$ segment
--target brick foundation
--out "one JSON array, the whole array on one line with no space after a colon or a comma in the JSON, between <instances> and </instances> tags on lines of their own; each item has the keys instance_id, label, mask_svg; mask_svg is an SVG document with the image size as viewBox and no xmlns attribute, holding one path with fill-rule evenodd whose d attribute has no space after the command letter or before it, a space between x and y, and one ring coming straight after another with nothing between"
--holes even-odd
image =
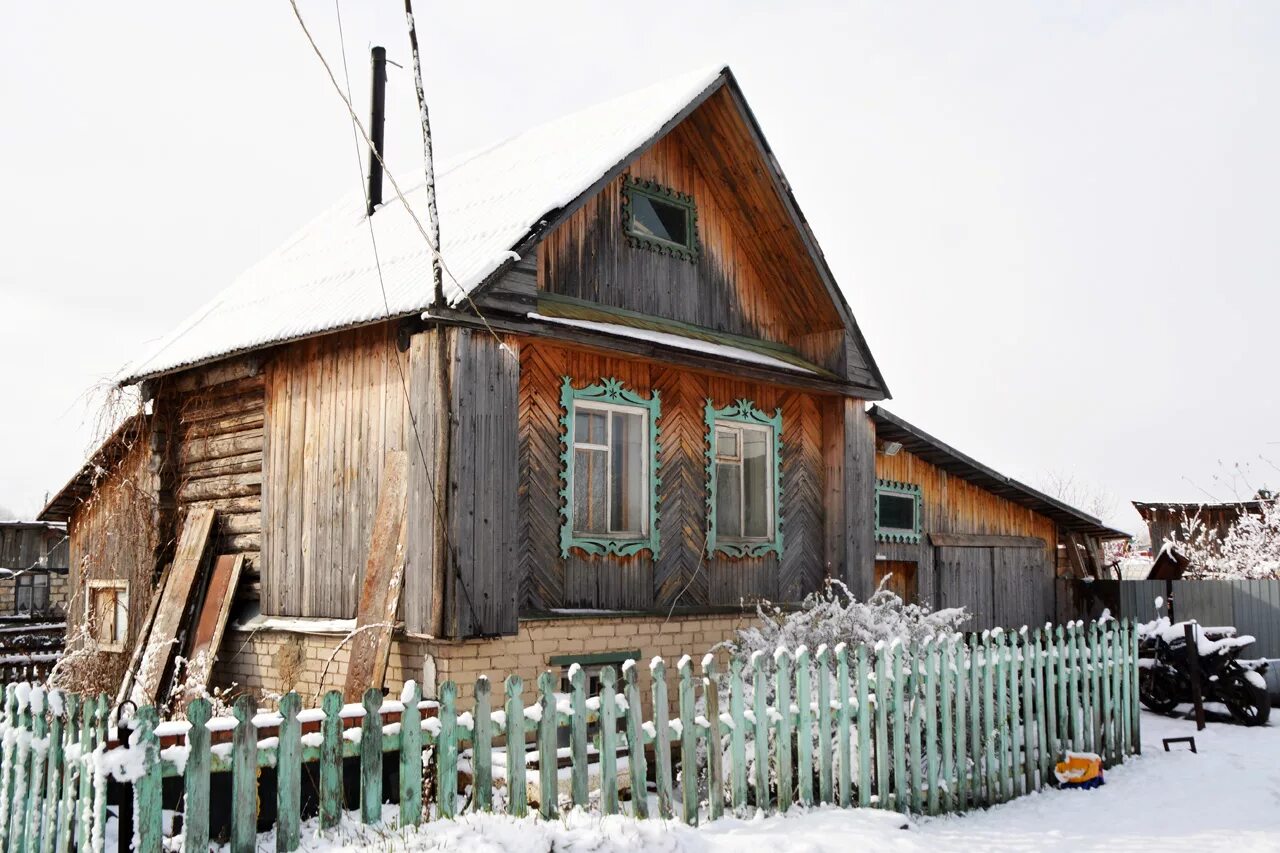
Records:
<instances>
[{"instance_id":1,"label":"brick foundation","mask_svg":"<svg viewBox=\"0 0 1280 853\"><path fill-rule=\"evenodd\" d=\"M386 688L395 695L409 678L420 681L427 691L434 678L423 670L431 662L436 683L451 679L459 684L460 707L471 705L472 683L484 673L497 684L509 674L519 675L525 682L525 703L532 703L537 679L554 656L639 650L641 662L662 655L672 673L679 658L688 653L698 662L713 645L728 639L755 619L754 613L735 614L673 617L620 615L522 620L516 636L497 639L449 642L399 637L392 641ZM338 648L342 636L306 634L291 631L261 630L254 632L229 631L224 639L212 682L214 686L250 692L266 704L274 704L275 697L294 689L301 695L304 706L315 706L323 691L342 688L350 645Z\"/></svg>"}]
</instances>

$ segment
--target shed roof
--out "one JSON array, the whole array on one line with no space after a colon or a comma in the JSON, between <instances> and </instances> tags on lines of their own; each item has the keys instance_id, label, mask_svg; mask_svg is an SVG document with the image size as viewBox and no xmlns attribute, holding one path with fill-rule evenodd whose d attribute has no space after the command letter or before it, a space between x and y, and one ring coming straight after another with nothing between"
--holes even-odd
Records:
<instances>
[{"instance_id":1,"label":"shed roof","mask_svg":"<svg viewBox=\"0 0 1280 853\"><path fill-rule=\"evenodd\" d=\"M89 499L99 479L115 467L125 456L143 434L146 426L146 417L139 413L128 417L103 441L79 470L71 478L48 502L37 517L42 522L66 523L79 502Z\"/></svg>"},{"instance_id":2,"label":"shed roof","mask_svg":"<svg viewBox=\"0 0 1280 853\"><path fill-rule=\"evenodd\" d=\"M993 494L1030 509L1053 520L1064 530L1104 539L1129 539L1129 534L1107 526L1099 519L998 472L966 455L899 417L878 406L872 406L868 413L876 426L877 438L898 442L910 453Z\"/></svg>"}]
</instances>

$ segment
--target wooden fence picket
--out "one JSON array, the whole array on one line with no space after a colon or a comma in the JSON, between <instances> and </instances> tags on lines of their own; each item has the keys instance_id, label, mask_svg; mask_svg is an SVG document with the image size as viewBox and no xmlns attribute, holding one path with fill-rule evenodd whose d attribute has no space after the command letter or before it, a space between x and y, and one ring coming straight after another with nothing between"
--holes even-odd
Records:
<instances>
[{"instance_id":1,"label":"wooden fence picket","mask_svg":"<svg viewBox=\"0 0 1280 853\"><path fill-rule=\"evenodd\" d=\"M747 795L746 723L744 704L742 670L742 661L736 657L730 661L730 715L732 727L730 733L730 755L731 759L730 778L731 806L736 814L742 814L746 807Z\"/></svg>"},{"instance_id":2,"label":"wooden fence picket","mask_svg":"<svg viewBox=\"0 0 1280 853\"><path fill-rule=\"evenodd\" d=\"M506 758L508 813L521 819L527 815L527 796L525 710L523 702L523 681L519 676L510 675L504 680L506 729Z\"/></svg>"},{"instance_id":3,"label":"wooden fence picket","mask_svg":"<svg viewBox=\"0 0 1280 853\"><path fill-rule=\"evenodd\" d=\"M1046 786L1051 765L1048 738L1049 727L1048 718L1048 684L1043 628L1037 628L1034 633L1032 642L1033 654L1033 677L1035 681L1033 700L1035 705L1036 739L1036 756L1035 771L1037 775L1037 789Z\"/></svg>"},{"instance_id":4,"label":"wooden fence picket","mask_svg":"<svg viewBox=\"0 0 1280 853\"><path fill-rule=\"evenodd\" d=\"M257 796L257 735L253 720L256 710L252 697L243 694L234 704L236 726L233 734L232 769L231 853L256 853Z\"/></svg>"},{"instance_id":5,"label":"wooden fence picket","mask_svg":"<svg viewBox=\"0 0 1280 853\"><path fill-rule=\"evenodd\" d=\"M210 733L206 725L210 717L210 704L207 699L197 698L188 705L186 713L190 728L187 735L188 756L184 770L184 812L183 816L184 838L184 850L188 853L209 853L209 822L208 807L210 787Z\"/></svg>"},{"instance_id":6,"label":"wooden fence picket","mask_svg":"<svg viewBox=\"0 0 1280 853\"><path fill-rule=\"evenodd\" d=\"M399 762L399 820L402 827L420 825L423 811L422 778L423 733L420 706L422 695L421 685L411 680L402 692L403 709L401 715ZM515 790L512 786L507 794L514 799ZM510 779L510 760L508 766ZM520 791L523 796L523 784Z\"/></svg>"},{"instance_id":7,"label":"wooden fence picket","mask_svg":"<svg viewBox=\"0 0 1280 853\"><path fill-rule=\"evenodd\" d=\"M49 691L48 702L48 747L45 760L45 782L44 809L38 818L40 822L40 853L52 853L56 836L56 819L59 803L59 794L61 790L61 776L63 764L63 720L60 710L63 706L63 697L60 691L54 689Z\"/></svg>"},{"instance_id":8,"label":"wooden fence picket","mask_svg":"<svg viewBox=\"0 0 1280 853\"><path fill-rule=\"evenodd\" d=\"M95 827L90 846L94 853L101 853L104 847L107 822L107 799L106 782L103 778L103 784L94 786L93 808L92 819ZM99 693L95 708L94 720L95 742L105 751L107 742L107 725L112 706L110 697L103 693Z\"/></svg>"},{"instance_id":9,"label":"wooden fence picket","mask_svg":"<svg viewBox=\"0 0 1280 853\"><path fill-rule=\"evenodd\" d=\"M908 755L910 787L909 808L912 813L919 814L923 811L922 802L923 777L922 768L923 704L921 699L922 687L921 669L922 665L920 646L913 642L909 648L907 688L909 699L908 736Z\"/></svg>"},{"instance_id":10,"label":"wooden fence picket","mask_svg":"<svg viewBox=\"0 0 1280 853\"><path fill-rule=\"evenodd\" d=\"M362 696L363 715L361 719L359 749L360 795L361 822L368 826L381 823L382 790L382 726L379 711L382 701L381 689L371 687L365 690Z\"/></svg>"},{"instance_id":11,"label":"wooden fence picket","mask_svg":"<svg viewBox=\"0 0 1280 853\"><path fill-rule=\"evenodd\" d=\"M457 686L453 681L445 681L439 685L439 718L440 727L435 753L437 761L437 808L441 817L452 818L456 815L458 775L459 728L456 710ZM552 729L551 777L552 781L550 800L553 808L557 806L555 735L557 719L555 702L553 697L551 701L550 717ZM544 788L542 793L545 800L548 794ZM550 679L549 673L543 673Z\"/></svg>"},{"instance_id":12,"label":"wooden fence picket","mask_svg":"<svg viewBox=\"0 0 1280 853\"><path fill-rule=\"evenodd\" d=\"M775 713L776 717L775 748L775 758L778 779L777 786L777 808L780 813L786 813L791 805L793 796L792 757L793 753L792 719L790 711L791 705L791 685L790 672L791 656L786 649L778 649L774 655L776 672L775 685Z\"/></svg>"},{"instance_id":13,"label":"wooden fence picket","mask_svg":"<svg viewBox=\"0 0 1280 853\"><path fill-rule=\"evenodd\" d=\"M817 716L818 784L818 801L823 804L835 803L834 764L835 743L832 738L833 734L832 701L831 697L832 655L830 648L824 645L817 650L816 659ZM850 734L847 725L840 735L847 746ZM847 701L847 685L845 691Z\"/></svg>"},{"instance_id":14,"label":"wooden fence picket","mask_svg":"<svg viewBox=\"0 0 1280 853\"><path fill-rule=\"evenodd\" d=\"M906 749L906 735L907 711L904 699L904 669L911 664L907 648L896 643L890 643L886 651L888 659L887 667L892 681L893 757L893 809L905 813L910 809L910 784L907 772Z\"/></svg>"},{"instance_id":15,"label":"wooden fence picket","mask_svg":"<svg viewBox=\"0 0 1280 853\"><path fill-rule=\"evenodd\" d=\"M622 666L625 685L626 717L626 730L632 809L633 817L644 818L649 816L647 793L648 770L646 757L641 697L638 668L635 660L629 660Z\"/></svg>"},{"instance_id":16,"label":"wooden fence picket","mask_svg":"<svg viewBox=\"0 0 1280 853\"><path fill-rule=\"evenodd\" d=\"M45 700L45 689L37 683L31 689L32 743L30 753L29 768L28 799L25 811L24 848L31 853L38 853L40 846L41 817L44 809L45 775L47 755L38 748L38 744L47 744L47 726Z\"/></svg>"},{"instance_id":17,"label":"wooden fence picket","mask_svg":"<svg viewBox=\"0 0 1280 853\"><path fill-rule=\"evenodd\" d=\"M813 738L811 716L812 697L810 679L810 662L809 653L806 647L802 646L797 650L795 658L796 756L796 763L799 804L807 807L813 805L813 757L812 752ZM789 710L784 709L784 713L790 714Z\"/></svg>"},{"instance_id":18,"label":"wooden fence picket","mask_svg":"<svg viewBox=\"0 0 1280 853\"><path fill-rule=\"evenodd\" d=\"M769 732L768 702L767 697L769 687L765 673L765 665L762 653L757 652L753 657L753 704L755 779L755 807L767 813L770 809Z\"/></svg>"},{"instance_id":19,"label":"wooden fence picket","mask_svg":"<svg viewBox=\"0 0 1280 853\"><path fill-rule=\"evenodd\" d=\"M891 761L889 727L889 710L892 704L888 677L890 649L882 644L877 644L876 649L874 702L876 719L875 757L876 769L876 803L879 808L888 810L893 807L890 798L890 785Z\"/></svg>"},{"instance_id":20,"label":"wooden fence picket","mask_svg":"<svg viewBox=\"0 0 1280 853\"><path fill-rule=\"evenodd\" d=\"M855 654L855 664L857 683L857 699L856 720L858 744L858 805L865 808L871 805L872 786L871 775L871 730L873 719L873 709L869 695L869 670L866 646L859 645ZM840 712L843 750L841 754L842 768L850 764L848 702L848 649L842 642L837 648L840 665ZM847 772L842 769L841 777L840 806L847 807L851 805L850 778L852 767Z\"/></svg>"},{"instance_id":21,"label":"wooden fence picket","mask_svg":"<svg viewBox=\"0 0 1280 853\"><path fill-rule=\"evenodd\" d=\"M65 765L62 780L62 790L58 816L55 849L56 853L66 853L70 850L81 765L79 758L82 747L80 740L80 717L81 699L76 693L66 694L64 701L65 714L64 737L66 745L63 753ZM4 846L0 842L0 850Z\"/></svg>"},{"instance_id":22,"label":"wooden fence picket","mask_svg":"<svg viewBox=\"0 0 1280 853\"><path fill-rule=\"evenodd\" d=\"M925 642L925 676L924 722L925 730L925 781L927 788L927 799L926 812L931 815L938 814L940 803L939 791L940 773L938 742L939 731L938 718L938 660L941 637Z\"/></svg>"},{"instance_id":23,"label":"wooden fence picket","mask_svg":"<svg viewBox=\"0 0 1280 853\"><path fill-rule=\"evenodd\" d=\"M661 658L654 658L650 665L653 710L654 744L654 768L656 780L659 815L664 819L671 819L673 812L672 771L670 743L669 703L665 668L665 664Z\"/></svg>"},{"instance_id":24,"label":"wooden fence picket","mask_svg":"<svg viewBox=\"0 0 1280 853\"><path fill-rule=\"evenodd\" d=\"M691 661L686 654L678 663L679 686L678 691L678 706L680 725L682 820L688 825L697 825L699 806L697 772L697 740L698 728L695 718L694 690Z\"/></svg>"},{"instance_id":25,"label":"wooden fence picket","mask_svg":"<svg viewBox=\"0 0 1280 853\"><path fill-rule=\"evenodd\" d=\"M75 823L75 848L82 851L91 849L91 824L93 817L92 797L95 786L94 772L90 763L90 758L97 746L95 723L97 700L93 695L84 698L81 708L81 733L80 742L82 746L80 762L81 766Z\"/></svg>"},{"instance_id":26,"label":"wooden fence picket","mask_svg":"<svg viewBox=\"0 0 1280 853\"><path fill-rule=\"evenodd\" d=\"M969 646L961 637L956 643L955 665L956 669L956 722L955 729L956 751L956 807L961 810L968 809L971 781L969 746L977 738L969 733L976 733L976 715L970 720L970 709L977 709L977 664Z\"/></svg>"},{"instance_id":27,"label":"wooden fence picket","mask_svg":"<svg viewBox=\"0 0 1280 853\"><path fill-rule=\"evenodd\" d=\"M276 847L277 853L291 853L297 849L300 843L302 751L301 728L297 716L301 708L301 699L297 693L291 691L281 698L278 709L280 718L276 751L276 773L277 783L276 810L277 820Z\"/></svg>"},{"instance_id":28,"label":"wooden fence picket","mask_svg":"<svg viewBox=\"0 0 1280 853\"><path fill-rule=\"evenodd\" d=\"M707 739L708 818L713 821L723 816L724 808L724 784L722 722L720 706L722 681L713 656L709 654L703 658L702 667L704 678L704 694L707 711L706 717L708 726Z\"/></svg>"},{"instance_id":29,"label":"wooden fence picket","mask_svg":"<svg viewBox=\"0 0 1280 853\"><path fill-rule=\"evenodd\" d=\"M617 716L618 712L616 684L616 675L612 666L604 666L600 672L599 723L598 751L600 756L601 780L601 802L602 812L606 815L618 814L619 808L617 761Z\"/></svg>"},{"instance_id":30,"label":"wooden fence picket","mask_svg":"<svg viewBox=\"0 0 1280 853\"><path fill-rule=\"evenodd\" d=\"M135 734L142 751L143 773L134 783L135 832L138 843L134 853L160 853L163 847L162 770L159 754L159 741L155 731L158 721L158 714L153 706L145 706L137 711Z\"/></svg>"},{"instance_id":31,"label":"wooden fence picket","mask_svg":"<svg viewBox=\"0 0 1280 853\"><path fill-rule=\"evenodd\" d=\"M319 766L319 820L321 829L329 829L338 826L343 807L342 766L343 752L342 693L332 690L325 693L322 702L324 718L322 725L322 739Z\"/></svg>"},{"instance_id":32,"label":"wooden fence picket","mask_svg":"<svg viewBox=\"0 0 1280 853\"><path fill-rule=\"evenodd\" d=\"M944 812L951 810L955 790L954 773L954 707L953 698L954 680L952 667L954 654L953 637L948 636L943 638L939 651L938 665L938 680L941 706L940 710L941 736L940 755L941 765L935 777L941 784L938 801L938 808Z\"/></svg>"},{"instance_id":33,"label":"wooden fence picket","mask_svg":"<svg viewBox=\"0 0 1280 853\"><path fill-rule=\"evenodd\" d=\"M588 765L586 696L585 691L585 673L580 665L571 666L569 682L570 691L569 704L570 708L569 733L571 764L570 796L572 805L583 807L587 806L588 792Z\"/></svg>"},{"instance_id":34,"label":"wooden fence picket","mask_svg":"<svg viewBox=\"0 0 1280 853\"><path fill-rule=\"evenodd\" d=\"M1020 638L1021 659L1020 678L1022 691L1020 723L1023 779L1021 789L1024 794L1036 791L1037 765L1037 756L1036 751L1038 738L1037 731L1038 721L1034 699L1036 681L1034 677L1033 663L1036 651L1027 628L1023 627Z\"/></svg>"},{"instance_id":35,"label":"wooden fence picket","mask_svg":"<svg viewBox=\"0 0 1280 853\"><path fill-rule=\"evenodd\" d=\"M475 703L473 716L472 755L474 775L473 789L476 808L482 811L490 811L492 807L493 772L492 767L492 747L493 731L491 687L488 677L482 674L476 679L473 690Z\"/></svg>"}]
</instances>

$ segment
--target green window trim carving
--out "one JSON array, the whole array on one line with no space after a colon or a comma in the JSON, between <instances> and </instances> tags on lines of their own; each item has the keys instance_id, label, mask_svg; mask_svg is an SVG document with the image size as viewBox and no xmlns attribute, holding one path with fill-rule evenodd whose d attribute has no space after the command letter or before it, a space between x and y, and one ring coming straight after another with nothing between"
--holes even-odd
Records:
<instances>
[{"instance_id":1,"label":"green window trim carving","mask_svg":"<svg viewBox=\"0 0 1280 853\"><path fill-rule=\"evenodd\" d=\"M782 411L779 407L772 416L764 414L749 400L740 399L725 408L716 408L709 397L705 405L706 448L707 518L706 553L709 558L719 552L731 557L760 556L773 552L781 559L783 546L783 532L781 451ZM715 426L718 421L738 422L748 425L770 427L773 458L772 481L772 510L773 536L765 539L722 539L718 537L716 513L717 491L716 471Z\"/></svg>"},{"instance_id":2,"label":"green window trim carving","mask_svg":"<svg viewBox=\"0 0 1280 853\"><path fill-rule=\"evenodd\" d=\"M648 399L627 388L616 378L602 378L599 383L579 389L574 388L570 377L564 376L561 390L561 486L559 494L561 505L561 557L568 557L571 549L576 548L590 555L632 556L648 549L656 560L659 546L658 517L658 494L661 484L658 453L660 406L659 392L654 390ZM573 501L575 426L574 408L577 401L598 402L640 408L647 412L648 434L648 465L647 488L648 521L646 533L639 537L619 537L603 535L578 535L573 528Z\"/></svg>"},{"instance_id":3,"label":"green window trim carving","mask_svg":"<svg viewBox=\"0 0 1280 853\"><path fill-rule=\"evenodd\" d=\"M920 485L884 479L877 479L874 508L875 516L875 534L877 541L891 543L918 544L921 540L921 527L922 499ZM880 518L880 498L881 494L886 494L912 498L914 502L913 514L914 518L912 530L900 528L882 528Z\"/></svg>"},{"instance_id":4,"label":"green window trim carving","mask_svg":"<svg viewBox=\"0 0 1280 853\"><path fill-rule=\"evenodd\" d=\"M700 249L697 226L697 209L692 196L648 180L628 177L623 180L622 205L622 218L623 228L630 246L650 250L676 258L696 263ZM669 205L677 206L685 211L687 232L689 236L688 244L677 243L646 234L638 233L634 227L632 197L637 193Z\"/></svg>"}]
</instances>

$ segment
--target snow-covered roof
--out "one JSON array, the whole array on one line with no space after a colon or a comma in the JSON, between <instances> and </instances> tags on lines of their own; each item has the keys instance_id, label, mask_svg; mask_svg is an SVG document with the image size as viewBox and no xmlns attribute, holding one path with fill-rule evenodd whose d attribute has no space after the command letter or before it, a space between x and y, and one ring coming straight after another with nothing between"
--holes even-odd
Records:
<instances>
[{"instance_id":1,"label":"snow-covered roof","mask_svg":"<svg viewBox=\"0 0 1280 853\"><path fill-rule=\"evenodd\" d=\"M420 311L430 307L432 282L429 248L413 220L388 186L386 203L372 216L386 293L384 301L368 233L363 196L354 194L316 219L195 312L128 369L125 383L268 345ZM554 120L438 168L436 176L447 299L454 306L511 258L513 249L548 215L573 201L656 134L728 70L719 65L680 76ZM426 222L424 184L400 179L410 205Z\"/></svg>"}]
</instances>

